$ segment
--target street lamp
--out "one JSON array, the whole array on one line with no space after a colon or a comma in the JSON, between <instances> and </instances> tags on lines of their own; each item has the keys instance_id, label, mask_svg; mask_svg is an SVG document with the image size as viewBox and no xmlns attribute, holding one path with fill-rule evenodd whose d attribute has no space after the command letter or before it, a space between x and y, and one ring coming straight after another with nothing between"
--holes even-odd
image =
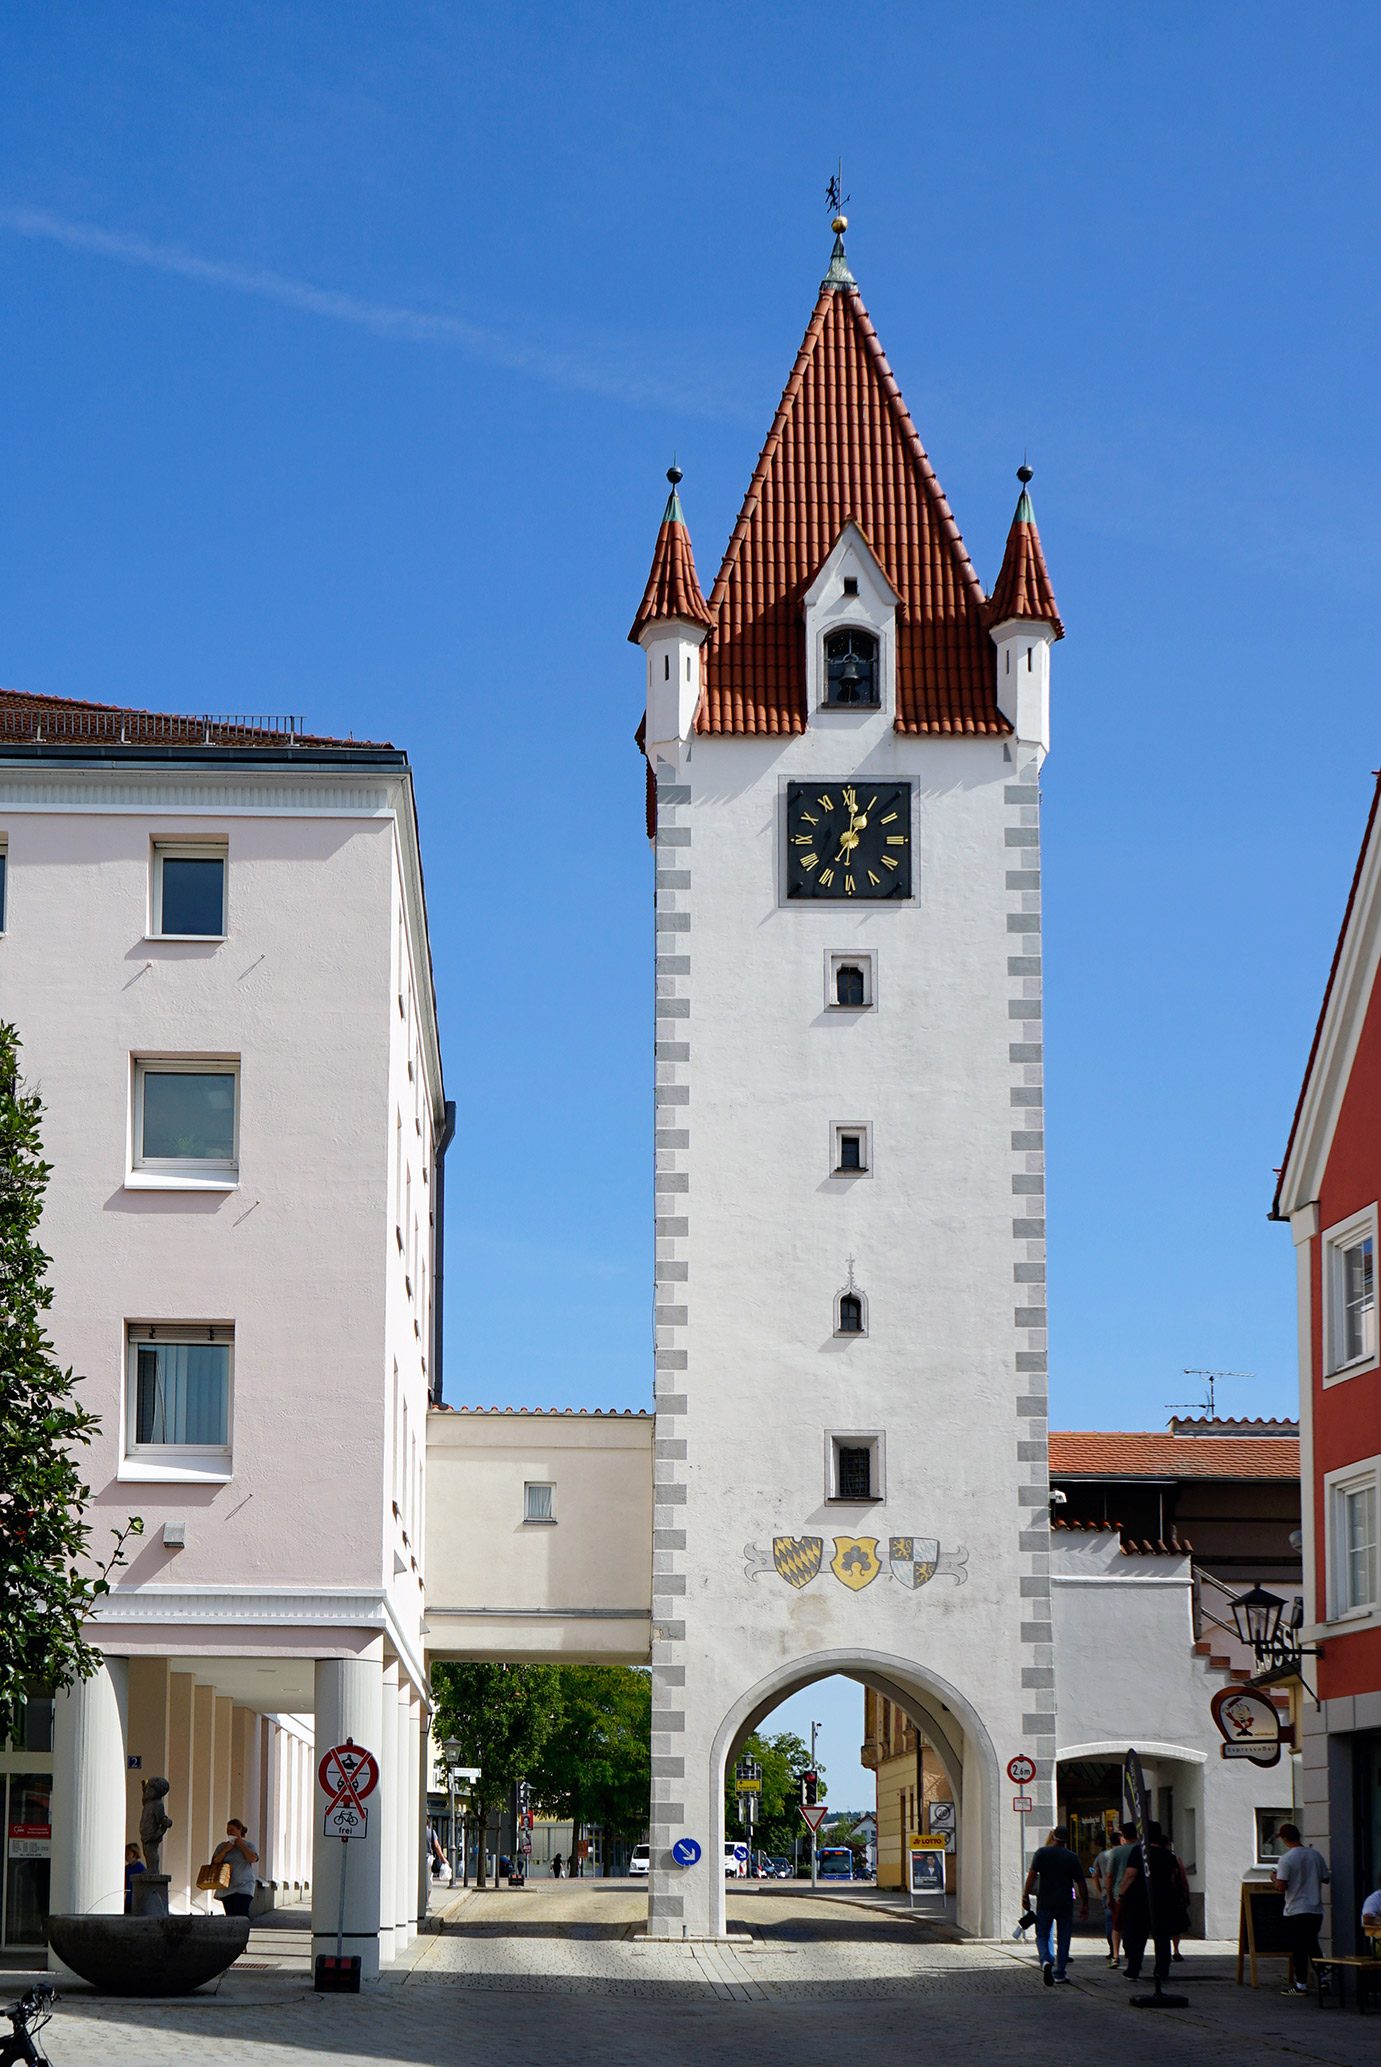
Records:
<instances>
[{"instance_id":1,"label":"street lamp","mask_svg":"<svg viewBox=\"0 0 1381 2067\"><path fill-rule=\"evenodd\" d=\"M1242 1642L1251 1646L1258 1659L1274 1650L1285 1605L1285 1601L1257 1584L1247 1592L1231 1601L1230 1608L1237 1634Z\"/></svg>"}]
</instances>

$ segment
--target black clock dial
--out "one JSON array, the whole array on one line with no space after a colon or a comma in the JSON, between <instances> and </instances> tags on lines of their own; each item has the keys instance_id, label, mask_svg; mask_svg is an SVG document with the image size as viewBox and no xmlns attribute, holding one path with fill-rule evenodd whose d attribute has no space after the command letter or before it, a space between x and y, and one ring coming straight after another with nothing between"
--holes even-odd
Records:
<instances>
[{"instance_id":1,"label":"black clock dial","mask_svg":"<svg viewBox=\"0 0 1381 2067\"><path fill-rule=\"evenodd\" d=\"M912 891L911 824L911 785L888 780L874 781L865 778L846 781L790 782L786 793L787 893L791 899L844 899L880 901L909 898Z\"/></svg>"}]
</instances>

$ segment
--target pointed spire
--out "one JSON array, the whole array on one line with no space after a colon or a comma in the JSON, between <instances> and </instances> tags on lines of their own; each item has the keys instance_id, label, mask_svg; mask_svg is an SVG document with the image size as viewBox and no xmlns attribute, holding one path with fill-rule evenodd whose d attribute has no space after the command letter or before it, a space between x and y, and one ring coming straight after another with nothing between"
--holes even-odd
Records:
<instances>
[{"instance_id":1,"label":"pointed spire","mask_svg":"<svg viewBox=\"0 0 1381 2067\"><path fill-rule=\"evenodd\" d=\"M1028 485L1034 472L1025 461L1016 473L1022 487L1008 536L1001 569L988 606L990 623L996 624L1015 619L1049 623L1058 639L1064 637L1064 628L1056 604L1043 553Z\"/></svg>"},{"instance_id":2,"label":"pointed spire","mask_svg":"<svg viewBox=\"0 0 1381 2067\"><path fill-rule=\"evenodd\" d=\"M670 488L642 601L628 636L632 643L638 643L649 624L670 620L681 620L708 627L712 620L698 580L691 543L678 492L683 471L674 464L666 473Z\"/></svg>"},{"instance_id":3,"label":"pointed spire","mask_svg":"<svg viewBox=\"0 0 1381 2067\"><path fill-rule=\"evenodd\" d=\"M836 291L856 286L856 282L848 265L843 238L848 226L848 218L841 213L835 216L831 225L835 235L830 264L822 286Z\"/></svg>"}]
</instances>

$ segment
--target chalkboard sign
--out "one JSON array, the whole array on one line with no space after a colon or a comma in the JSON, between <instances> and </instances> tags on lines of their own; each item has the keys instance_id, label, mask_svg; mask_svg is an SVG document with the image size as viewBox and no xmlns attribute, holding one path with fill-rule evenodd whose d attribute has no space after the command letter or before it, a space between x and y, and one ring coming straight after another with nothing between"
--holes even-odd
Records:
<instances>
[{"instance_id":1,"label":"chalkboard sign","mask_svg":"<svg viewBox=\"0 0 1381 2067\"><path fill-rule=\"evenodd\" d=\"M1284 1909L1285 1892L1276 1886L1273 1880L1251 1880L1242 1882L1236 1978L1239 1985L1243 1982L1244 1962L1249 1962L1252 1988L1258 1987L1257 1957L1279 1957L1288 1961L1291 1949L1285 1926Z\"/></svg>"}]
</instances>

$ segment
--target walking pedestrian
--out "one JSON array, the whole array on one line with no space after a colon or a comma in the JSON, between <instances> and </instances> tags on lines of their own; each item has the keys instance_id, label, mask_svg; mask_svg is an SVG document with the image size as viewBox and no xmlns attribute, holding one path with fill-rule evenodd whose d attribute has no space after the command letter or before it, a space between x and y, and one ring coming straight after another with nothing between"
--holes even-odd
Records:
<instances>
[{"instance_id":1,"label":"walking pedestrian","mask_svg":"<svg viewBox=\"0 0 1381 2067\"><path fill-rule=\"evenodd\" d=\"M1105 1934L1107 1945L1107 1964L1111 1969L1118 1966L1118 1934L1115 1920L1116 1882L1113 1876L1113 1867L1118 1847L1115 1833L1108 1832L1109 1841L1096 1857L1092 1869L1093 1884L1102 1904Z\"/></svg>"},{"instance_id":2,"label":"walking pedestrian","mask_svg":"<svg viewBox=\"0 0 1381 2067\"><path fill-rule=\"evenodd\" d=\"M1121 1906L1121 1933L1127 1956L1126 1979L1134 1981L1140 1978L1147 1938L1154 1939L1154 1979L1162 1982L1169 1974L1173 1940L1188 1926L1183 1869L1170 1848L1158 1821L1146 1824L1146 1846L1130 1845L1128 1860L1118 1889Z\"/></svg>"},{"instance_id":3,"label":"walking pedestrian","mask_svg":"<svg viewBox=\"0 0 1381 2067\"><path fill-rule=\"evenodd\" d=\"M237 1818L230 1818L226 1824L227 1837L214 1851L212 1863L218 1866L228 1861L230 1868L230 1884L215 1895L227 1916L248 1917L257 1885L257 1878L254 1869L259 1856L249 1840L247 1826Z\"/></svg>"},{"instance_id":4,"label":"walking pedestrian","mask_svg":"<svg viewBox=\"0 0 1381 2067\"><path fill-rule=\"evenodd\" d=\"M1024 1886L1024 1898L1029 1905L1035 1890L1036 1941L1044 1985L1050 1988L1056 1981L1069 1986L1067 1971L1075 1891L1077 1886L1081 1921L1088 1917L1087 1879L1081 1860L1064 1842L1063 1832L1058 1828L1051 1831L1046 1843L1035 1852Z\"/></svg>"},{"instance_id":5,"label":"walking pedestrian","mask_svg":"<svg viewBox=\"0 0 1381 2067\"><path fill-rule=\"evenodd\" d=\"M563 1861L563 1855L558 1852L552 1856L551 1866L553 1878L558 1880L562 1877Z\"/></svg>"},{"instance_id":6,"label":"walking pedestrian","mask_svg":"<svg viewBox=\"0 0 1381 2067\"><path fill-rule=\"evenodd\" d=\"M1303 1996L1308 1993L1311 1965L1319 1956L1319 1941L1323 1915L1322 1887L1331 1880L1329 1868L1322 1854L1315 1847L1304 1845L1299 1828L1291 1822L1280 1825L1277 1834L1287 1849L1275 1863L1275 1884L1284 1891L1284 1915L1286 1935L1290 1950L1290 1977L1281 1994Z\"/></svg>"}]
</instances>

